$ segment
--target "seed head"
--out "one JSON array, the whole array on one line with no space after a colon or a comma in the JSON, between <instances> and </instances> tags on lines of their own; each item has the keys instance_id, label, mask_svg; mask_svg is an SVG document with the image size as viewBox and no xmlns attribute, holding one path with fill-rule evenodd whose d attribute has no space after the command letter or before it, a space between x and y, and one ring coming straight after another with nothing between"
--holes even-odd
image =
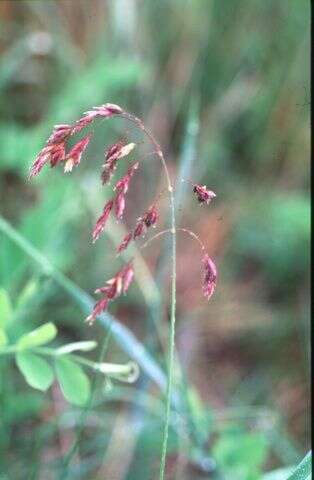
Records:
<instances>
[{"instance_id":1,"label":"seed head","mask_svg":"<svg viewBox=\"0 0 314 480\"><path fill-rule=\"evenodd\" d=\"M109 301L113 300L118 297L123 293L126 293L134 277L134 271L131 261L120 270L116 274L116 275L107 281L105 286L100 288L95 291L95 293L100 293L104 295L104 297L96 303L92 312L87 318L86 321L91 324L92 324L97 316L107 308Z\"/></svg>"},{"instance_id":2,"label":"seed head","mask_svg":"<svg viewBox=\"0 0 314 480\"><path fill-rule=\"evenodd\" d=\"M82 139L72 147L72 148L67 155L65 159L66 160L64 168L64 172L71 172L73 168L73 166L77 166L80 163L82 155L88 144L91 138L91 134L89 134Z\"/></svg>"},{"instance_id":3,"label":"seed head","mask_svg":"<svg viewBox=\"0 0 314 480\"><path fill-rule=\"evenodd\" d=\"M123 215L125 207L125 196L123 192L122 191L118 193L114 201L115 211L116 217L119 219L121 219Z\"/></svg>"},{"instance_id":4,"label":"seed head","mask_svg":"<svg viewBox=\"0 0 314 480\"><path fill-rule=\"evenodd\" d=\"M99 218L97 219L96 224L93 231L93 244L98 239L101 233L104 229L109 216L114 204L113 200L109 200L104 207L103 211Z\"/></svg>"},{"instance_id":5,"label":"seed head","mask_svg":"<svg viewBox=\"0 0 314 480\"><path fill-rule=\"evenodd\" d=\"M71 125L66 124L63 124L59 125L55 125L53 130L50 136L47 141L47 145L52 145L57 144L63 141L69 137L72 133L72 129Z\"/></svg>"},{"instance_id":6,"label":"seed head","mask_svg":"<svg viewBox=\"0 0 314 480\"><path fill-rule=\"evenodd\" d=\"M110 117L122 113L122 109L118 106L113 104L108 103L97 107L93 107L93 109L84 113L84 114L74 125L72 129L72 134L78 133L92 122L97 117L109 118Z\"/></svg>"},{"instance_id":7,"label":"seed head","mask_svg":"<svg viewBox=\"0 0 314 480\"><path fill-rule=\"evenodd\" d=\"M144 213L143 220L144 222L146 227L148 228L155 225L159 217L158 211L157 210L155 205L151 206L145 214Z\"/></svg>"},{"instance_id":8,"label":"seed head","mask_svg":"<svg viewBox=\"0 0 314 480\"><path fill-rule=\"evenodd\" d=\"M124 294L126 293L128 289L134 278L134 271L133 267L131 263L128 263L128 264L124 266L121 272L122 282L122 290Z\"/></svg>"},{"instance_id":9,"label":"seed head","mask_svg":"<svg viewBox=\"0 0 314 480\"><path fill-rule=\"evenodd\" d=\"M203 287L203 293L205 297L209 300L214 292L216 286L217 280L217 269L215 264L211 258L206 254L205 254L202 260L204 270Z\"/></svg>"},{"instance_id":10,"label":"seed head","mask_svg":"<svg viewBox=\"0 0 314 480\"><path fill-rule=\"evenodd\" d=\"M108 118L114 115L120 114L124 111L119 106L108 103L94 108L86 113L77 121L73 125L65 124L55 125L51 134L46 143L46 146L41 150L30 169L30 178L39 174L44 165L49 162L52 167L56 166L58 163L65 160L65 141L71 136L79 132L93 121L97 117ZM71 171L74 165L80 162L79 149L80 147L83 151L87 145L88 141L85 146L83 141L83 148L79 141L77 145L78 152L73 152L74 146L69 155L68 159L72 159L67 164L64 171ZM122 153L123 156L128 154L128 148L125 148ZM130 146L135 144L128 144L130 152L133 147Z\"/></svg>"},{"instance_id":11,"label":"seed head","mask_svg":"<svg viewBox=\"0 0 314 480\"><path fill-rule=\"evenodd\" d=\"M122 191L125 195L127 193L129 186L130 181L133 175L138 168L139 164L139 162L137 162L131 166L128 170L126 175L119 180L116 184L114 188L114 190Z\"/></svg>"},{"instance_id":12,"label":"seed head","mask_svg":"<svg viewBox=\"0 0 314 480\"><path fill-rule=\"evenodd\" d=\"M62 143L56 144L48 145L43 148L38 155L30 169L29 178L38 175L43 167L46 163L50 162L51 167L55 166L60 162L64 160L65 156L65 146L64 142L60 142Z\"/></svg>"},{"instance_id":13,"label":"seed head","mask_svg":"<svg viewBox=\"0 0 314 480\"><path fill-rule=\"evenodd\" d=\"M209 204L216 195L213 191L207 190L207 189L206 185L203 186L195 184L193 186L193 192L195 193L198 200L200 204L205 204L203 203Z\"/></svg>"},{"instance_id":14,"label":"seed head","mask_svg":"<svg viewBox=\"0 0 314 480\"><path fill-rule=\"evenodd\" d=\"M133 233L133 239L136 240L136 238L137 238L144 235L146 232L146 228L142 218L140 217L136 226Z\"/></svg>"},{"instance_id":15,"label":"seed head","mask_svg":"<svg viewBox=\"0 0 314 480\"><path fill-rule=\"evenodd\" d=\"M120 244L117 249L117 253L120 253L125 250L128 246L132 239L132 231L125 236Z\"/></svg>"},{"instance_id":16,"label":"seed head","mask_svg":"<svg viewBox=\"0 0 314 480\"><path fill-rule=\"evenodd\" d=\"M106 310L107 306L108 306L109 300L107 297L103 297L105 298L100 299L95 305L91 314L87 317L85 321L91 325L93 324L97 316L101 314L102 312Z\"/></svg>"},{"instance_id":17,"label":"seed head","mask_svg":"<svg viewBox=\"0 0 314 480\"><path fill-rule=\"evenodd\" d=\"M103 171L101 176L103 184L108 183L110 180L116 168L117 161L122 158L126 156L134 149L136 143L132 143L125 145L123 141L119 141L108 148L105 152L105 162L103 165Z\"/></svg>"},{"instance_id":18,"label":"seed head","mask_svg":"<svg viewBox=\"0 0 314 480\"><path fill-rule=\"evenodd\" d=\"M50 153L50 165L51 167L55 167L60 162L65 160L65 142L61 142L60 144L54 145L52 147Z\"/></svg>"}]
</instances>

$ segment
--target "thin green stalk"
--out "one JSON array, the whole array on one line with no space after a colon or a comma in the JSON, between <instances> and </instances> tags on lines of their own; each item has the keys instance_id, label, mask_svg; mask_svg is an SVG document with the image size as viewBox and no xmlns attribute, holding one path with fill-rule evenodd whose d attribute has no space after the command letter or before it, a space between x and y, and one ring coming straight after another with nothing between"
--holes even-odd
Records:
<instances>
[{"instance_id":1,"label":"thin green stalk","mask_svg":"<svg viewBox=\"0 0 314 480\"><path fill-rule=\"evenodd\" d=\"M169 342L168 367L168 377L166 393L166 408L161 457L160 466L160 480L164 479L166 463L166 459L168 439L170 416L174 366L175 338L176 303L176 229L175 206L175 202L173 188L168 169L162 150L152 133L148 130L140 119L133 115L123 111L122 117L123 116L134 123L145 133L155 147L157 156L159 157L165 173L169 195L170 203L171 222L172 244L172 270L171 293L170 327Z\"/></svg>"}]
</instances>

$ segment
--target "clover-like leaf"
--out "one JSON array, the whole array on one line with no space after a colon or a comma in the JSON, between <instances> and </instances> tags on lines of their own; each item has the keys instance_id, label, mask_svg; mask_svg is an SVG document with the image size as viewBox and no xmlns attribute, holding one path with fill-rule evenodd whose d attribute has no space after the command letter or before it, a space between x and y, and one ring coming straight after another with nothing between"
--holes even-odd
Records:
<instances>
[{"instance_id":1,"label":"clover-like leaf","mask_svg":"<svg viewBox=\"0 0 314 480\"><path fill-rule=\"evenodd\" d=\"M16 354L16 362L19 369L28 384L34 388L44 391L48 389L52 383L54 379L54 374L53 370L46 360L35 354L30 352L23 351Z\"/></svg>"},{"instance_id":2,"label":"clover-like leaf","mask_svg":"<svg viewBox=\"0 0 314 480\"><path fill-rule=\"evenodd\" d=\"M27 349L35 347L46 344L53 340L57 334L57 328L53 323L49 322L44 324L32 331L20 337L17 343L17 346L19 350L23 349Z\"/></svg>"},{"instance_id":3,"label":"clover-like leaf","mask_svg":"<svg viewBox=\"0 0 314 480\"><path fill-rule=\"evenodd\" d=\"M84 406L90 397L90 383L88 378L81 367L75 362L69 358L64 356L61 356L56 359L55 365L57 378L61 388L61 390L65 398L71 403L78 406Z\"/></svg>"}]
</instances>

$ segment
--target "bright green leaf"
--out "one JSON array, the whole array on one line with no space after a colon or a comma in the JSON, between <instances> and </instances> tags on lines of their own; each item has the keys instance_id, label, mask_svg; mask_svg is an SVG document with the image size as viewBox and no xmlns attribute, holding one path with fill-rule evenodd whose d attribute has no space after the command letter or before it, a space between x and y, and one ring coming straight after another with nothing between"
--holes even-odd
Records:
<instances>
[{"instance_id":1,"label":"bright green leaf","mask_svg":"<svg viewBox=\"0 0 314 480\"><path fill-rule=\"evenodd\" d=\"M44 324L36 329L24 335L18 340L17 345L19 349L31 348L49 343L51 341L55 338L57 334L57 330L54 324L49 322Z\"/></svg>"},{"instance_id":2,"label":"bright green leaf","mask_svg":"<svg viewBox=\"0 0 314 480\"><path fill-rule=\"evenodd\" d=\"M9 342L8 341L6 334L4 330L0 328L0 347L5 345Z\"/></svg>"},{"instance_id":3,"label":"bright green leaf","mask_svg":"<svg viewBox=\"0 0 314 480\"><path fill-rule=\"evenodd\" d=\"M47 362L47 361L36 355L30 352L18 352L16 355L16 362L19 369L23 375L27 383L34 388L44 391L48 389L52 383L54 378L53 370Z\"/></svg>"},{"instance_id":4,"label":"bright green leaf","mask_svg":"<svg viewBox=\"0 0 314 480\"><path fill-rule=\"evenodd\" d=\"M76 342L70 343L58 348L56 351L56 353L61 355L70 353L74 351L89 351L93 349L97 346L97 342L93 341L83 341L79 342Z\"/></svg>"},{"instance_id":5,"label":"bright green leaf","mask_svg":"<svg viewBox=\"0 0 314 480\"><path fill-rule=\"evenodd\" d=\"M4 329L10 320L11 317L13 312L12 311L12 307L10 299L7 292L2 287L0 290L0 328Z\"/></svg>"},{"instance_id":6,"label":"bright green leaf","mask_svg":"<svg viewBox=\"0 0 314 480\"><path fill-rule=\"evenodd\" d=\"M78 364L66 357L61 357L56 359L56 374L64 397L71 403L75 405L82 406L86 403L90 396L90 383L88 378L82 369Z\"/></svg>"}]
</instances>

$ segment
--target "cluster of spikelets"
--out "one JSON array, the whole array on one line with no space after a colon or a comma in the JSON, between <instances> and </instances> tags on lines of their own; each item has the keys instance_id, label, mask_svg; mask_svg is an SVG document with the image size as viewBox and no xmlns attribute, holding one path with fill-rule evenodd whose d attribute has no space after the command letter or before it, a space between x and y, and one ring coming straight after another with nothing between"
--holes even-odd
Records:
<instances>
[{"instance_id":1,"label":"cluster of spikelets","mask_svg":"<svg viewBox=\"0 0 314 480\"><path fill-rule=\"evenodd\" d=\"M96 118L109 118L116 115L129 116L119 106L107 103L89 110L77 121L72 125L66 124L56 125L45 146L39 153L30 170L30 177L37 176L44 166L49 163L52 168L62 163L65 172L69 172L80 163L83 154L89 143L92 133L88 134L76 143L71 149L67 152L67 141L74 135L80 132L90 125ZM116 182L113 188L114 196L105 205L101 214L97 220L92 234L93 242L97 240L105 228L108 219L111 213L114 213L118 220L122 219L125 208L127 194L131 179L139 167L139 162L135 162L127 170L126 174ZM122 293L126 293L134 277L134 270L132 262L128 262L116 273L114 277L107 281L104 287L99 288L94 292L101 294L102 298L96 303L92 312L86 319L89 323L93 323L97 316L107 309L109 302L119 297ZM118 161L129 155L137 144L120 141L106 149L104 155L105 159L101 176L101 181L103 185L107 184L111 181L117 166ZM131 241L144 236L149 228L156 226L159 216L156 201L139 217L133 230L124 237L117 249L118 254L126 250ZM205 253L202 260L204 274L203 279L203 294L208 300L212 295L216 287L217 271L214 261ZM200 204L209 204L216 195L205 186L192 183L194 194Z\"/></svg>"}]
</instances>

